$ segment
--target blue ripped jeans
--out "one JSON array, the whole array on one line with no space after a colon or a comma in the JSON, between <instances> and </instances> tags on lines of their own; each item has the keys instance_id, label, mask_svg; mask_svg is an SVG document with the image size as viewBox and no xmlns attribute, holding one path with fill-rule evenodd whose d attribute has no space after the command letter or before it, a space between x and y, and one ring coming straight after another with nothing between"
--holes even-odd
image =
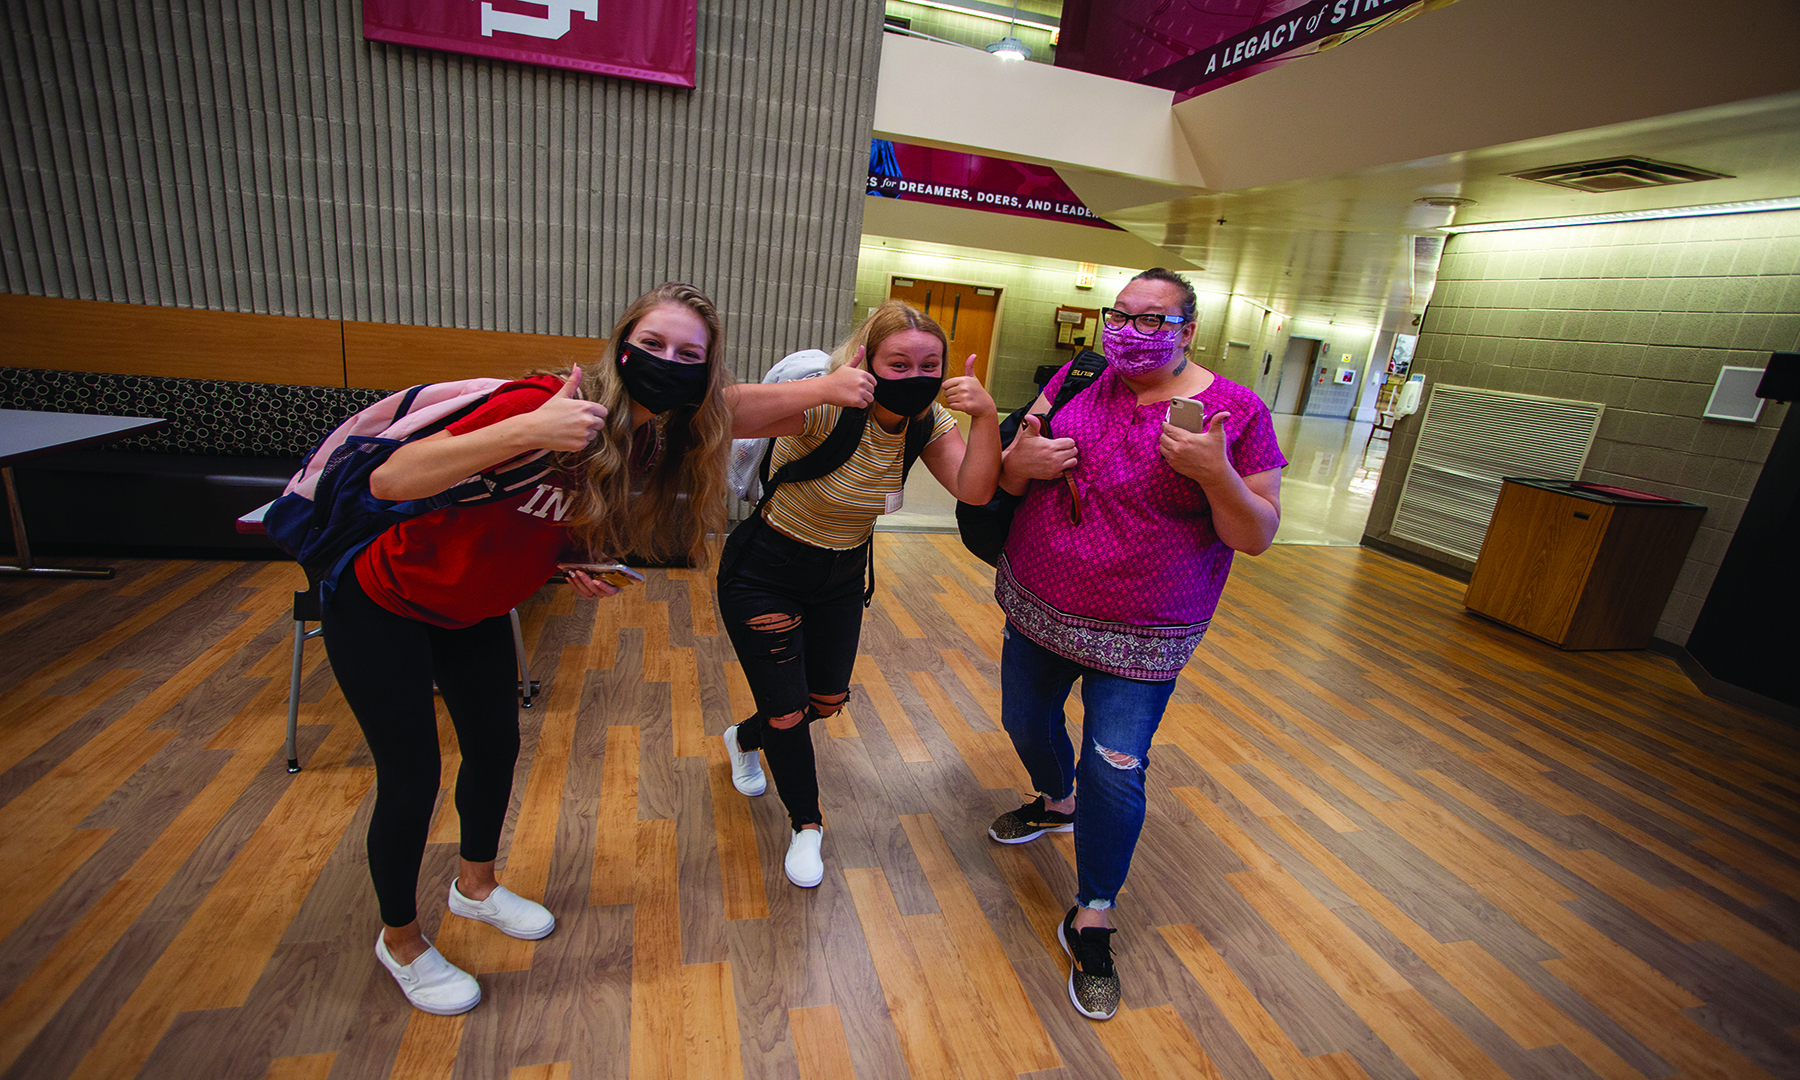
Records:
<instances>
[{"instance_id":1,"label":"blue ripped jeans","mask_svg":"<svg viewBox=\"0 0 1800 1080\"><path fill-rule=\"evenodd\" d=\"M1145 771L1150 745L1174 688L1174 682L1141 682L1102 672L1064 658L1038 645L1007 623L1002 658L1002 722L1037 790L1054 801L1066 798L1080 783L1074 824L1079 905L1095 908L1111 908L1127 875L1145 815ZM1079 762L1067 733L1064 704L1075 680L1081 678L1084 713L1083 744Z\"/></svg>"}]
</instances>

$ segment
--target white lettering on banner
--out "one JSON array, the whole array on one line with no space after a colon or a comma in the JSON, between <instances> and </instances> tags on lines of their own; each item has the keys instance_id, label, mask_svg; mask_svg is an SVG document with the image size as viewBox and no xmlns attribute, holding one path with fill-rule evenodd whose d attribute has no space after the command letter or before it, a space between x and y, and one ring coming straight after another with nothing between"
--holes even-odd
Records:
<instances>
[{"instance_id":1,"label":"white lettering on banner","mask_svg":"<svg viewBox=\"0 0 1800 1080\"><path fill-rule=\"evenodd\" d=\"M1323 22L1336 26L1348 19L1366 18L1378 9L1392 5L1397 0L1318 0L1310 17L1303 13L1290 20L1276 24L1259 35L1240 40L1224 42L1207 52L1204 77L1227 71L1267 54L1293 48L1305 43L1300 40L1302 23L1308 35L1316 34Z\"/></svg>"},{"instance_id":2,"label":"white lettering on banner","mask_svg":"<svg viewBox=\"0 0 1800 1080\"><path fill-rule=\"evenodd\" d=\"M527 502L517 508L519 512L530 514L541 519L549 518L557 522L563 521L572 510L572 497L561 488L547 484L539 484ZM544 505L540 508L536 505L542 497Z\"/></svg>"},{"instance_id":3,"label":"white lettering on banner","mask_svg":"<svg viewBox=\"0 0 1800 1080\"><path fill-rule=\"evenodd\" d=\"M490 38L495 31L518 34L553 40L561 38L570 31L572 13L580 13L592 22L597 19L598 0L526 0L546 8L546 14L541 16L495 10L490 2L481 2L481 34Z\"/></svg>"},{"instance_id":4,"label":"white lettering on banner","mask_svg":"<svg viewBox=\"0 0 1800 1080\"><path fill-rule=\"evenodd\" d=\"M960 187L890 177L868 176L867 190L871 195L891 191L899 195L917 195L980 206L1002 207L1100 221L1100 217L1084 205ZM529 502L523 509L529 512L534 504Z\"/></svg>"}]
</instances>

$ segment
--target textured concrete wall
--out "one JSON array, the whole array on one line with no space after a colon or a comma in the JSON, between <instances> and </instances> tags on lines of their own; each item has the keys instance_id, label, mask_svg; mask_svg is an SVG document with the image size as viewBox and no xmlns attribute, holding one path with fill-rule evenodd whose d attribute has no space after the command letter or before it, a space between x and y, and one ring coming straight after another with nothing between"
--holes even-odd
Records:
<instances>
[{"instance_id":1,"label":"textured concrete wall","mask_svg":"<svg viewBox=\"0 0 1800 1080\"><path fill-rule=\"evenodd\" d=\"M740 374L760 374L750 361L838 335L850 319L868 140L879 67L881 5L867 0L708 0L700 5L698 88L689 90L363 41L357 0L89 4L17 0L0 21L0 176L8 208L0 217L0 292L211 309L566 335L603 335L632 296L666 278L692 280L721 304Z\"/></svg>"},{"instance_id":2,"label":"textured concrete wall","mask_svg":"<svg viewBox=\"0 0 1800 1080\"><path fill-rule=\"evenodd\" d=\"M1424 320L1413 371L1425 374L1428 388L1443 383L1605 403L1606 411L1582 478L1699 502L1710 508L1656 632L1661 639L1684 645L1789 406L1768 402L1754 425L1701 418L1721 366L1765 367L1770 352L1800 350L1800 212L1783 212L1459 235L1447 245L1432 302ZM1401 421L1375 499L1366 533L1405 547L1417 546L1388 536L1412 451L1419 417Z\"/></svg>"}]
</instances>

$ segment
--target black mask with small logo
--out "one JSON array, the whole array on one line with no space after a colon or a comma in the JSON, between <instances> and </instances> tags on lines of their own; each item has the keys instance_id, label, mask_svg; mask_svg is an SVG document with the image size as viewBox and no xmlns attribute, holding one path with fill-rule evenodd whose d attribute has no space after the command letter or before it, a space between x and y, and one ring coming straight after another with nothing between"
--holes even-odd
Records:
<instances>
[{"instance_id":1,"label":"black mask with small logo","mask_svg":"<svg viewBox=\"0 0 1800 1080\"><path fill-rule=\"evenodd\" d=\"M620 375L631 399L656 415L681 407L700 405L706 398L709 379L707 364L680 363L661 358L628 341L623 344L617 361Z\"/></svg>"}]
</instances>

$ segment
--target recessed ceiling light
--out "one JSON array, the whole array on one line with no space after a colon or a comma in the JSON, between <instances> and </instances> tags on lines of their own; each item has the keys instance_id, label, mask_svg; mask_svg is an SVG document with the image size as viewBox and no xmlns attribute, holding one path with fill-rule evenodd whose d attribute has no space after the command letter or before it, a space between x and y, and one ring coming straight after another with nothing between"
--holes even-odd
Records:
<instances>
[{"instance_id":1,"label":"recessed ceiling light","mask_svg":"<svg viewBox=\"0 0 1800 1080\"><path fill-rule=\"evenodd\" d=\"M1443 226L1440 230L1447 233L1484 232L1559 227L1607 223L1766 212L1800 209L1800 197L1784 198L1596 214L1565 217Z\"/></svg>"}]
</instances>

